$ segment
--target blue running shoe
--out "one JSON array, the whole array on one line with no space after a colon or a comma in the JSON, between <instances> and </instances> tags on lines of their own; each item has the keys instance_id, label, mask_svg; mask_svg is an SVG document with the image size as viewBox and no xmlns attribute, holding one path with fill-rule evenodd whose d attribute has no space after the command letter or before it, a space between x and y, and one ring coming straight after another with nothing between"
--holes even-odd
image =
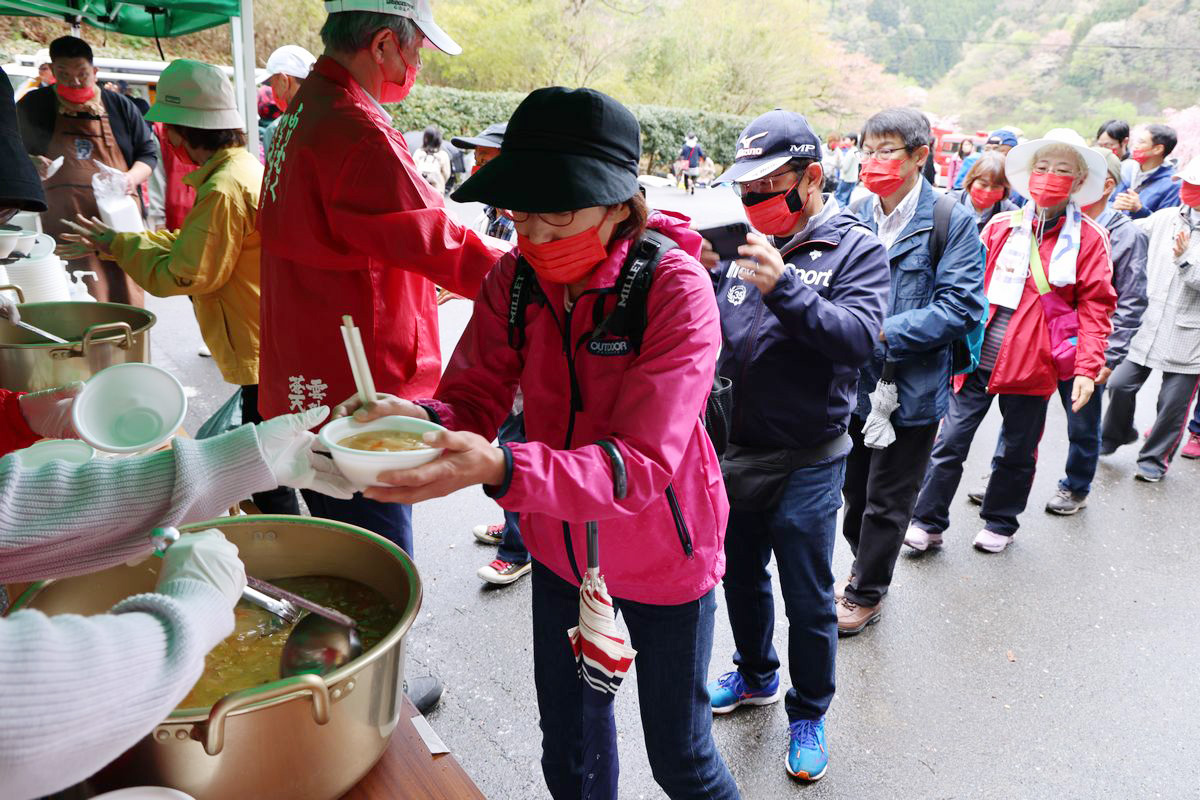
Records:
<instances>
[{"instance_id":1,"label":"blue running shoe","mask_svg":"<svg viewBox=\"0 0 1200 800\"><path fill-rule=\"evenodd\" d=\"M828 754L826 749L825 722L823 717L818 720L797 720L789 724L790 742L786 762L786 770L792 777L811 782L821 779L827 770L828 764Z\"/></svg>"},{"instance_id":2,"label":"blue running shoe","mask_svg":"<svg viewBox=\"0 0 1200 800\"><path fill-rule=\"evenodd\" d=\"M780 698L780 683L778 675L773 676L771 683L762 689L750 689L738 671L734 670L726 673L707 686L713 714L726 714L743 705L761 706L777 702Z\"/></svg>"}]
</instances>

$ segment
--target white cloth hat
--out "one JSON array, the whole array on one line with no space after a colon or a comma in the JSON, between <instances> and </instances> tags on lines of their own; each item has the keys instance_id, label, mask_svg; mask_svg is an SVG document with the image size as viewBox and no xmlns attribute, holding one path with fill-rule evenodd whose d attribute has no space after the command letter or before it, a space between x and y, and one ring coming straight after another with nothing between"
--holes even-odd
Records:
<instances>
[{"instance_id":1,"label":"white cloth hat","mask_svg":"<svg viewBox=\"0 0 1200 800\"><path fill-rule=\"evenodd\" d=\"M411 19L426 37L436 48L449 55L459 55L463 49L435 23L429 0L325 0L325 9L329 14L347 11L364 11L395 15Z\"/></svg>"},{"instance_id":2,"label":"white cloth hat","mask_svg":"<svg viewBox=\"0 0 1200 800\"><path fill-rule=\"evenodd\" d=\"M1053 144L1068 145L1080 155L1089 171L1086 179L1070 199L1080 206L1086 206L1095 202L1102 196L1107 166L1104 158L1088 146L1081 135L1073 129L1060 128L1049 131L1041 138L1024 142L1012 148L1006 156L1005 163L1006 176L1012 189L1024 197L1029 197L1029 181L1036 153L1044 147Z\"/></svg>"},{"instance_id":3,"label":"white cloth hat","mask_svg":"<svg viewBox=\"0 0 1200 800\"><path fill-rule=\"evenodd\" d=\"M267 60L266 67L267 78L280 74L287 75L302 80L307 78L316 59L309 51L297 45L284 45L274 51Z\"/></svg>"},{"instance_id":4,"label":"white cloth hat","mask_svg":"<svg viewBox=\"0 0 1200 800\"><path fill-rule=\"evenodd\" d=\"M245 122L238 110L233 86L222 70L216 66L188 59L181 59L171 62L162 72L157 83L155 103L144 117L148 120L209 130L244 129Z\"/></svg>"},{"instance_id":5,"label":"white cloth hat","mask_svg":"<svg viewBox=\"0 0 1200 800\"><path fill-rule=\"evenodd\" d=\"M48 64L52 63L49 50L48 48L44 48L37 51L35 55L34 66L35 68L39 68L44 64Z\"/></svg>"},{"instance_id":6,"label":"white cloth hat","mask_svg":"<svg viewBox=\"0 0 1200 800\"><path fill-rule=\"evenodd\" d=\"M1196 156L1188 163L1186 167L1176 173L1173 180L1181 180L1190 184L1196 185L1200 185L1200 156Z\"/></svg>"}]
</instances>

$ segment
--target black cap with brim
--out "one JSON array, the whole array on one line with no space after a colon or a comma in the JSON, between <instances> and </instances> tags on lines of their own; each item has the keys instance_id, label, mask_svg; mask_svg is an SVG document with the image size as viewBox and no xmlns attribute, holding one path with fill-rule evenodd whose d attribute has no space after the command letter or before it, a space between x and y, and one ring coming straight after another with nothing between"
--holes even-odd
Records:
<instances>
[{"instance_id":1,"label":"black cap with brim","mask_svg":"<svg viewBox=\"0 0 1200 800\"><path fill-rule=\"evenodd\" d=\"M472 149L478 147L487 147L498 148L502 147L507 126L506 122L491 124L475 137L453 137L450 143L461 149Z\"/></svg>"},{"instance_id":2,"label":"black cap with brim","mask_svg":"<svg viewBox=\"0 0 1200 800\"><path fill-rule=\"evenodd\" d=\"M559 212L625 202L640 191L637 180L640 151L640 130L635 116L617 101L596 90L550 87L534 91L521 102L509 121L500 155L488 162L451 195L458 202L482 202L497 208L530 212Z\"/></svg>"},{"instance_id":3,"label":"black cap with brim","mask_svg":"<svg viewBox=\"0 0 1200 800\"><path fill-rule=\"evenodd\" d=\"M482 202L493 207L516 211L553 213L597 206L607 206L625 202L639 192L637 176L626 168L602 160L561 153L501 150L501 154L484 165L450 196L457 202ZM531 178L538 175L548 176L537 180Z\"/></svg>"}]
</instances>

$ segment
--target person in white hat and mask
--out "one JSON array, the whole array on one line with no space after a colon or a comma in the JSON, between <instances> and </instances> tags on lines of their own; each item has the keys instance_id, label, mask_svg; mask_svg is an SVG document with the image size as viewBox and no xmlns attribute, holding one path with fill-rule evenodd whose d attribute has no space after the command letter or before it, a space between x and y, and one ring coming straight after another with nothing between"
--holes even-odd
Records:
<instances>
[{"instance_id":1,"label":"person in white hat and mask","mask_svg":"<svg viewBox=\"0 0 1200 800\"><path fill-rule=\"evenodd\" d=\"M44 48L37 51L35 55L35 66L37 70L37 75L29 78L20 85L15 91L14 100L19 101L30 91L54 85L56 81L48 48Z\"/></svg>"},{"instance_id":2,"label":"person in white hat and mask","mask_svg":"<svg viewBox=\"0 0 1200 800\"><path fill-rule=\"evenodd\" d=\"M1101 454L1105 455L1139 439L1134 422L1136 395L1154 370L1163 371L1155 421L1138 454L1136 479L1155 483L1164 477L1185 432L1191 434L1184 455L1192 459L1200 455L1195 432L1185 430L1189 407L1200 383L1200 305L1195 298L1200 290L1200 157L1196 157L1177 176L1178 205L1160 209L1138 223L1149 233L1148 259L1146 268L1148 305L1139 330L1130 344L1129 357L1115 369L1109 382L1111 399L1103 424Z\"/></svg>"},{"instance_id":3,"label":"person in white hat and mask","mask_svg":"<svg viewBox=\"0 0 1200 800\"><path fill-rule=\"evenodd\" d=\"M233 87L219 67L183 58L168 65L159 81L155 105L148 111L147 120L164 123L168 144L180 159L200 167L182 179L196 190L196 202L178 230L119 234L93 219L80 218L74 223L77 233L63 236L70 243L60 248L63 257L74 258L94 251L115 262L140 286L155 296L190 295L204 340L226 381L242 388L242 417L245 422L261 422L257 404L259 363L261 238L255 226L264 167L246 148L246 138ZM299 513L298 503L293 490L282 488L253 496L257 506L266 513Z\"/></svg>"},{"instance_id":4,"label":"person in white hat and mask","mask_svg":"<svg viewBox=\"0 0 1200 800\"><path fill-rule=\"evenodd\" d=\"M329 15L320 33L326 49L290 103L267 158L259 222L263 238L263 334L260 411L269 415L349 396L356 389L338 329L347 314L363 332L366 359L378 391L402 397L432 397L441 374L436 285L462 296L475 298L486 274L508 247L470 231L445 210L443 199L419 174L404 139L381 104L402 102L414 85L422 65L421 52L427 45L453 56L462 50L435 22L428 0L327 0ZM312 514L369 528L412 554L411 505L381 503L359 495L345 503L310 493L304 494ZM440 697L440 685L409 676L409 696L422 712Z\"/></svg>"},{"instance_id":5,"label":"person in white hat and mask","mask_svg":"<svg viewBox=\"0 0 1200 800\"><path fill-rule=\"evenodd\" d=\"M276 106L285 113L311 70L316 58L309 51L297 45L284 45L273 52L267 61L266 68L268 75L266 81L273 93ZM270 122L262 131L262 145L264 154L269 153L274 134L280 123L282 115Z\"/></svg>"},{"instance_id":6,"label":"person in white hat and mask","mask_svg":"<svg viewBox=\"0 0 1200 800\"><path fill-rule=\"evenodd\" d=\"M998 394L1003 421L999 444L980 514L985 523L973 543L982 552L1001 553L1010 543L1031 489L1049 398L1059 390L1059 381L1071 381L1071 407L1077 413L1092 397L1096 379L1105 366L1105 352L1116 302L1108 240L1104 229L1081 210L1102 198L1107 170L1105 161L1073 130L1055 129L1039 139L1016 145L1007 154L1005 172L1014 191L1032 200L1019 210L996 215L981 234L986 250L985 290L991 307L978 370L955 378L956 391L936 441L905 544L919 551L940 547L944 531L949 527L949 507L959 483L974 434Z\"/></svg>"}]
</instances>

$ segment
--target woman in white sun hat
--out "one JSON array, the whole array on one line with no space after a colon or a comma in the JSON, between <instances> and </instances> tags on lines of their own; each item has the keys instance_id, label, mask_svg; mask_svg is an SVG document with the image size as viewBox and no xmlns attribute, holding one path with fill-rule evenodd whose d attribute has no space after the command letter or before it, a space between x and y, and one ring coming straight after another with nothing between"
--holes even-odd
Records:
<instances>
[{"instance_id":1,"label":"woman in white sun hat","mask_svg":"<svg viewBox=\"0 0 1200 800\"><path fill-rule=\"evenodd\" d=\"M905 544L920 551L941 546L943 533L949 525L949 505L958 487L973 436L997 394L1004 420L989 482L980 513L985 523L973 542L978 550L995 553L1004 551L1018 527L1017 517L1025 508L1036 465L1036 449L1042 434L1048 402L1062 380L1073 380L1072 407L1077 411L1090 400L1101 368L1116 302L1108 242L1104 230L1080 210L1102 197L1107 164L1073 129L1054 129L1041 138L1017 145L1006 156L1005 171L1013 191L1032 200L1019 210L996 215L981 234L986 250L986 290L991 309L978 370L955 379L956 391L936 442Z\"/></svg>"},{"instance_id":2,"label":"woman in white sun hat","mask_svg":"<svg viewBox=\"0 0 1200 800\"><path fill-rule=\"evenodd\" d=\"M145 119L165 124L167 142L179 159L200 167L182 179L196 190L196 202L178 230L119 234L96 220L80 218L74 226L79 233L62 237L72 243L59 249L64 258L73 258L93 252L116 262L136 283L155 296L191 295L202 336L225 380L242 388L242 421L261 422L258 409L260 261L261 239L255 226L264 167L246 148L246 138L233 87L219 67L182 58L169 64L160 77L155 102ZM254 496L255 503L266 513L299 513L294 491L282 488Z\"/></svg>"}]
</instances>

